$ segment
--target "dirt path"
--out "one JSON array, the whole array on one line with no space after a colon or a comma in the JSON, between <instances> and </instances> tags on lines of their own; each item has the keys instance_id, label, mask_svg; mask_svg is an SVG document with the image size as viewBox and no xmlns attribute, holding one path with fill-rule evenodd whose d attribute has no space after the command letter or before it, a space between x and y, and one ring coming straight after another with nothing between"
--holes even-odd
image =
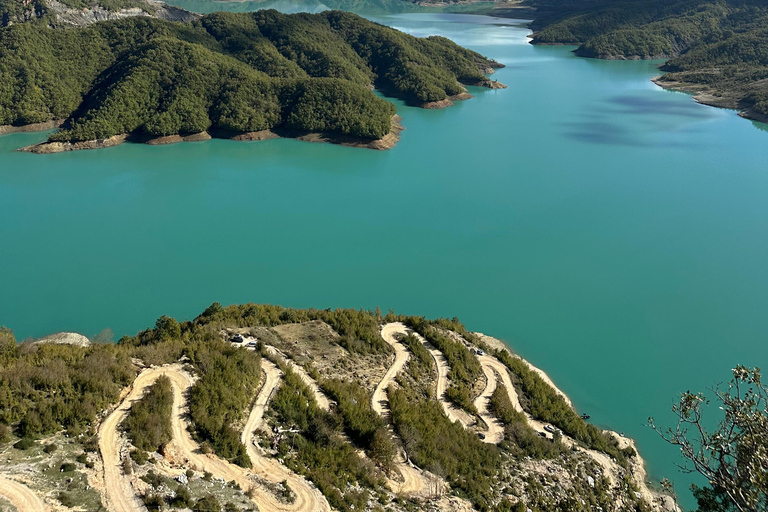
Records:
<instances>
[{"instance_id":1,"label":"dirt path","mask_svg":"<svg viewBox=\"0 0 768 512\"><path fill-rule=\"evenodd\" d=\"M51 510L44 503L40 497L26 486L22 484L4 477L0 476L0 496L6 499L19 512L37 512Z\"/></svg>"},{"instance_id":2,"label":"dirt path","mask_svg":"<svg viewBox=\"0 0 768 512\"><path fill-rule=\"evenodd\" d=\"M266 350L271 354L279 358L291 367L292 371L298 375L305 384L309 387L313 394L319 407L325 411L329 411L331 406L332 401L322 392L314 379L308 375L304 368L286 356L282 352L271 346L266 346Z\"/></svg>"},{"instance_id":3,"label":"dirt path","mask_svg":"<svg viewBox=\"0 0 768 512\"><path fill-rule=\"evenodd\" d=\"M384 340L395 349L395 359L393 363L390 367L372 395L372 407L376 413L382 416L389 416L389 402L387 396L387 390L390 384L403 367L410 357L410 351L402 344L397 341L394 336L396 334L406 334L407 332L404 324L398 322L384 325L381 330L381 335Z\"/></svg>"},{"instance_id":4,"label":"dirt path","mask_svg":"<svg viewBox=\"0 0 768 512\"><path fill-rule=\"evenodd\" d=\"M529 426L537 432L542 433L551 439L553 435L545 430L546 423L534 419L522 409L519 398L511 381L506 365L492 356L477 356L484 370L495 370L501 377L513 407L520 412L524 412ZM591 457L602 469L611 486L616 486L620 479L620 469L617 463L613 461L611 457L604 453L579 446L575 440L563 434L561 440L564 445L571 448L575 448ZM642 462L634 462L631 474L644 500L658 508L658 496L651 491L645 482L645 471ZM626 446L634 446L631 440L624 438L619 438L619 443L622 448ZM553 384L549 384L555 389Z\"/></svg>"},{"instance_id":5,"label":"dirt path","mask_svg":"<svg viewBox=\"0 0 768 512\"><path fill-rule=\"evenodd\" d=\"M128 394L121 404L107 419L102 425L99 432L99 444L104 462L104 478L107 497L107 507L112 512L130 512L146 510L134 491L129 480L122 472L121 457L117 427L128 412L133 401L141 396L146 388L152 384L161 374L167 376L171 381L174 398L172 413L172 425L173 439L171 443L182 460L178 461L184 467L193 468L199 471L209 471L214 477L236 482L245 492L254 487L255 483L250 477L251 471L230 463L212 454L208 455L202 454L197 443L192 439L185 416L186 408L185 393L193 384L193 378L181 369L180 365L170 365L143 371L133 383ZM283 504L270 494L257 492L252 499L261 512L284 512L300 510L325 510L322 506L315 508L312 498L300 492L302 484L295 475L286 475L285 479L297 495L297 501L307 505L307 509L298 509L295 504Z\"/></svg>"},{"instance_id":6,"label":"dirt path","mask_svg":"<svg viewBox=\"0 0 768 512\"><path fill-rule=\"evenodd\" d=\"M282 373L275 364L262 357L261 364L266 376L262 388L258 394L241 437L241 442L245 445L253 465L253 471L260 477L275 483L286 481L295 495L295 501L290 504L275 504L272 510L299 512L331 511L331 507L320 491L312 486L302 477L297 475L286 468L272 458L265 457L254 443L253 432L261 427L267 406L279 384Z\"/></svg>"},{"instance_id":7,"label":"dirt path","mask_svg":"<svg viewBox=\"0 0 768 512\"><path fill-rule=\"evenodd\" d=\"M129 479L123 474L122 463L122 457L128 457L127 453L121 454L121 445L118 427L128 413L133 402L141 397L145 390L149 386L160 376L182 371L179 365L149 369L140 373L128 389L121 403L107 418L101 425L99 429L99 447L103 462L106 507L112 512L130 512L146 510L133 488Z\"/></svg>"},{"instance_id":8,"label":"dirt path","mask_svg":"<svg viewBox=\"0 0 768 512\"><path fill-rule=\"evenodd\" d=\"M395 334L408 334L404 324L398 322L384 325L381 331L382 338L396 350L395 360L376 389L372 397L372 408L381 416L388 417L390 412L387 394L387 389L398 373L410 358L410 351L395 339ZM421 470L406 460L405 453L400 453L397 468L402 477L403 482L389 481L394 491L403 494L411 494L421 492L427 487Z\"/></svg>"},{"instance_id":9,"label":"dirt path","mask_svg":"<svg viewBox=\"0 0 768 512\"><path fill-rule=\"evenodd\" d=\"M436 365L438 375L437 384L436 395L450 421L454 423L458 421L466 428L474 423L474 418L464 411L455 406L446 400L444 396L449 384L448 375L450 371L450 367L446 359L442 353L417 333L412 333L418 338L431 355Z\"/></svg>"},{"instance_id":10,"label":"dirt path","mask_svg":"<svg viewBox=\"0 0 768 512\"><path fill-rule=\"evenodd\" d=\"M504 436L504 425L489 412L489 401L497 386L497 377L493 367L482 363L482 368L486 378L486 386L482 393L475 399L474 404L483 420L488 428L485 434L484 442L488 443L497 444L503 440Z\"/></svg>"}]
</instances>

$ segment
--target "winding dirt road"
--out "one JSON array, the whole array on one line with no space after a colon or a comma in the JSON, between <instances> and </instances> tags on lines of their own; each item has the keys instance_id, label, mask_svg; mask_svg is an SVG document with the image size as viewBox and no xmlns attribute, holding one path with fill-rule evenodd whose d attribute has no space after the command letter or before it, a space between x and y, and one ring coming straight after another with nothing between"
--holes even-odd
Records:
<instances>
[{"instance_id":1,"label":"winding dirt road","mask_svg":"<svg viewBox=\"0 0 768 512\"><path fill-rule=\"evenodd\" d=\"M488 429L485 434L483 441L487 443L497 444L503 440L504 436L504 425L489 412L489 403L491 395L495 392L497 385L497 378L493 367L488 365L481 365L486 378L486 386L482 393L475 399L474 404Z\"/></svg>"},{"instance_id":2,"label":"winding dirt road","mask_svg":"<svg viewBox=\"0 0 768 512\"><path fill-rule=\"evenodd\" d=\"M380 416L389 417L390 413L387 389L396 376L410 358L410 351L395 339L395 334L408 334L404 324L398 322L384 325L381 331L382 338L395 349L395 360L377 387L372 397L372 407ZM408 461L404 453L400 453L397 470L401 474L403 481L399 482L390 479L390 485L394 491L403 494L411 494L420 492L427 487L421 470Z\"/></svg>"},{"instance_id":3,"label":"winding dirt road","mask_svg":"<svg viewBox=\"0 0 768 512\"><path fill-rule=\"evenodd\" d=\"M185 393L193 385L193 379L177 364L144 370L136 379L118 408L108 417L99 430L99 445L104 462L104 481L106 490L107 508L113 512L135 512L145 510L128 478L122 472L121 455L117 427L128 412L134 400L142 396L145 389L149 386L161 375L167 376L171 381L174 397L172 412L172 426L173 438L172 443L186 461L182 466L194 468L198 471L208 471L215 477L235 482L246 492L256 484L250 477L250 471L228 462L212 454L206 456L200 452L199 446L192 438L188 430L185 418ZM314 500L310 491L309 496L301 491L307 485L294 475L286 473L284 478L297 495L296 501L292 504L280 503L272 494L262 493L255 494L252 499L262 512L283 512L331 510L323 507L323 503ZM272 393L270 389L267 397Z\"/></svg>"},{"instance_id":4,"label":"winding dirt road","mask_svg":"<svg viewBox=\"0 0 768 512\"><path fill-rule=\"evenodd\" d=\"M284 362L291 367L292 371L298 375L305 384L309 387L315 398L318 406L325 411L329 411L331 406L332 401L322 392L314 379L308 375L305 369L294 361L278 350L274 347L270 346L265 346L266 350L271 354L279 358Z\"/></svg>"},{"instance_id":5,"label":"winding dirt road","mask_svg":"<svg viewBox=\"0 0 768 512\"><path fill-rule=\"evenodd\" d=\"M410 358L410 351L402 344L397 341L394 336L396 334L406 334L407 330L404 324L398 322L384 325L381 330L381 335L384 340L395 349L395 359L393 363L390 367L372 395L372 407L376 413L382 416L389 416L389 401L387 395L387 391L388 387Z\"/></svg>"},{"instance_id":6,"label":"winding dirt road","mask_svg":"<svg viewBox=\"0 0 768 512\"><path fill-rule=\"evenodd\" d=\"M273 459L264 456L254 443L253 434L262 424L265 411L267 406L279 384L282 373L276 365L263 357L260 364L266 375L262 388L258 394L241 436L241 441L244 445L253 464L253 471L260 477L275 483L286 481L296 496L294 502L290 504L279 503L268 509L290 512L311 512L330 511L331 507L320 491L312 486L302 477L292 472Z\"/></svg>"},{"instance_id":7,"label":"winding dirt road","mask_svg":"<svg viewBox=\"0 0 768 512\"><path fill-rule=\"evenodd\" d=\"M6 499L19 512L37 512L50 510L48 506L44 504L41 498L29 488L22 484L4 477L0 476L0 496Z\"/></svg>"},{"instance_id":8,"label":"winding dirt road","mask_svg":"<svg viewBox=\"0 0 768 512\"><path fill-rule=\"evenodd\" d=\"M178 365L149 369L140 373L128 389L127 393L120 404L107 418L101 425L99 429L99 448L103 459L106 508L113 512L130 512L146 510L133 488L129 479L123 474L122 463L122 457L128 457L127 453L121 455L121 445L118 431L118 427L128 413L134 401L142 396L146 388L152 384L159 376L180 373L182 368ZM176 415L176 410L179 405L174 399L174 420Z\"/></svg>"}]
</instances>

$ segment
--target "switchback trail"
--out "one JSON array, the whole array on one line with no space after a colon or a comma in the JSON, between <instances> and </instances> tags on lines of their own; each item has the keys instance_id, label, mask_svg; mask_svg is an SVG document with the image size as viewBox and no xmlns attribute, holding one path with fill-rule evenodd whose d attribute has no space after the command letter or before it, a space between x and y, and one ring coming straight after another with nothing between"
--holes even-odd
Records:
<instances>
[{"instance_id":1,"label":"switchback trail","mask_svg":"<svg viewBox=\"0 0 768 512\"><path fill-rule=\"evenodd\" d=\"M175 446L186 461L184 466L201 471L208 471L215 477L237 483L245 492L255 486L255 482L250 478L250 471L228 462L212 454L206 455L201 453L198 445L191 437L185 417L185 394L193 383L193 378L181 369L180 365L176 364L145 370L141 372L129 389L128 393L116 410L108 417L99 429L99 445L104 463L104 481L106 492L107 508L112 512L134 512L146 510L133 489L130 480L123 474L117 428L130 409L133 401L142 396L146 388L152 384L161 374L167 376L171 381L174 397L172 412L172 425L173 439L171 443ZM292 504L281 503L269 493L256 493L252 499L261 512L292 512L299 510ZM296 477L287 480L297 488ZM324 510L322 509L308 508L302 510Z\"/></svg>"},{"instance_id":2,"label":"switchback trail","mask_svg":"<svg viewBox=\"0 0 768 512\"><path fill-rule=\"evenodd\" d=\"M489 401L497 386L497 377L493 367L488 365L483 364L482 369L486 379L486 386L482 393L475 399L474 404L488 429L485 434L483 441L487 443L497 444L503 440L504 436L504 428L502 423L489 412Z\"/></svg>"},{"instance_id":3,"label":"switchback trail","mask_svg":"<svg viewBox=\"0 0 768 512\"><path fill-rule=\"evenodd\" d=\"M296 497L292 504L278 504L274 510L297 512L311 512L330 511L331 509L326 499L318 489L314 488L302 477L297 475L272 458L265 457L254 444L253 433L262 425L264 414L268 404L279 384L282 373L277 366L266 358L262 358L261 365L266 377L252 409L241 436L241 441L246 448L253 465L253 470L257 475L274 483L286 481Z\"/></svg>"},{"instance_id":4,"label":"switchback trail","mask_svg":"<svg viewBox=\"0 0 768 512\"><path fill-rule=\"evenodd\" d=\"M398 322L384 325L381 331L382 338L395 349L395 360L377 387L372 397L372 407L380 416L388 417L390 413L387 389L398 373L410 358L410 351L395 339L394 334L408 334L404 324ZM390 481L395 491L404 494L417 493L425 489L426 485L421 471L409 462L404 454L400 454L397 468L403 479L403 482Z\"/></svg>"},{"instance_id":5,"label":"switchback trail","mask_svg":"<svg viewBox=\"0 0 768 512\"><path fill-rule=\"evenodd\" d=\"M6 499L14 507L20 512L38 512L51 510L44 503L41 498L29 488L22 484L4 477L0 475L0 496Z\"/></svg>"},{"instance_id":6,"label":"switchback trail","mask_svg":"<svg viewBox=\"0 0 768 512\"><path fill-rule=\"evenodd\" d=\"M310 389L314 396L318 406L325 411L329 411L331 406L332 401L322 392L314 379L308 375L305 369L294 361L286 356L274 347L270 346L265 346L266 350L271 354L279 358L289 366L290 366L292 371L298 375L301 379Z\"/></svg>"}]
</instances>

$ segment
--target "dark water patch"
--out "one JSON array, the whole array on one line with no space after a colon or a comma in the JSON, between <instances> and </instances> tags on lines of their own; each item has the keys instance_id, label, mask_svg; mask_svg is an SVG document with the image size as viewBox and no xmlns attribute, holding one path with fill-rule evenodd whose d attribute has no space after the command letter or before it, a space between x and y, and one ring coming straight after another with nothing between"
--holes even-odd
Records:
<instances>
[{"instance_id":1,"label":"dark water patch","mask_svg":"<svg viewBox=\"0 0 768 512\"><path fill-rule=\"evenodd\" d=\"M659 98L653 98L645 96L631 95L624 95L608 98L607 103L617 106L623 112L629 114L654 115L664 115L697 119L713 118L714 116L712 111L692 101L688 102L673 101Z\"/></svg>"}]
</instances>

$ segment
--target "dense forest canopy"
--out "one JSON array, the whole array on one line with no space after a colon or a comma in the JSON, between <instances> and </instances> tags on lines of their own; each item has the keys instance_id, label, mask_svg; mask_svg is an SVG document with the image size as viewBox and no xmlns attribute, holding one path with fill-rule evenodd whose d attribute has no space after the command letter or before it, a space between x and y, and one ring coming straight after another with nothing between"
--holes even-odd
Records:
<instances>
[{"instance_id":1,"label":"dense forest canopy","mask_svg":"<svg viewBox=\"0 0 768 512\"><path fill-rule=\"evenodd\" d=\"M657 58L672 59L661 68L668 73L661 77L659 83L712 94L710 103L744 109L754 117L768 116L768 7L766 0L629 0L625 1L597 0L578 2L567 0L531 0L538 10L533 40L534 44L578 44L577 54L588 57L607 58Z\"/></svg>"},{"instance_id":2,"label":"dense forest canopy","mask_svg":"<svg viewBox=\"0 0 768 512\"><path fill-rule=\"evenodd\" d=\"M274 129L347 135L362 139L379 139L389 132L395 106L368 90L373 84L387 94L415 104L437 101L464 91L463 84L477 84L495 63L442 37L417 38L348 13L333 11L316 14L286 15L272 10L251 13L213 13L188 24L144 17L134 17L63 30L49 27L43 20L16 24L0 29L0 124L21 125L66 118L63 128L51 140L68 142L102 139L122 133L154 137L207 131L237 133Z\"/></svg>"}]
</instances>

